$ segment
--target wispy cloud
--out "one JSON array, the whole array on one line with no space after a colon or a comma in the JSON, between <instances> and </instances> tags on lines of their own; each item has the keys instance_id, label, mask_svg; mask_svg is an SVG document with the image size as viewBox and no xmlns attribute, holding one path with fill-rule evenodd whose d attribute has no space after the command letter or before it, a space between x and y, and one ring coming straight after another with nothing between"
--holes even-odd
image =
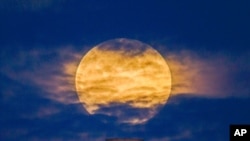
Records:
<instances>
[{"instance_id":1,"label":"wispy cloud","mask_svg":"<svg viewBox=\"0 0 250 141\"><path fill-rule=\"evenodd\" d=\"M246 96L250 88L244 87L236 87L235 83L243 83L241 82L237 82L236 75L243 71L250 71L250 67L242 69L241 66L242 62L247 62L246 54L236 60L222 54L215 54L205 58L200 56L196 53L191 51L184 50L177 52L168 52L165 58L168 63L171 70L172 76L172 96L182 94L186 94L199 96L204 97L216 97L241 96ZM243 79L250 79L246 77Z\"/></svg>"},{"instance_id":2,"label":"wispy cloud","mask_svg":"<svg viewBox=\"0 0 250 141\"><path fill-rule=\"evenodd\" d=\"M1 0L0 3L0 11L1 9L4 10L22 10L35 11L44 9L54 5L58 5L63 3L66 1L64 0Z\"/></svg>"},{"instance_id":3,"label":"wispy cloud","mask_svg":"<svg viewBox=\"0 0 250 141\"><path fill-rule=\"evenodd\" d=\"M29 85L38 87L42 91L47 92L42 96L59 101L65 103L73 103L77 102L75 91L74 82L74 78L76 67L81 57L74 51L73 51L71 47L65 47L64 49L50 50L51 51L43 50L19 51L15 56L16 60L11 60L10 58L13 54L7 54L1 58L6 60L3 63L0 72L13 80L25 85Z\"/></svg>"},{"instance_id":4,"label":"wispy cloud","mask_svg":"<svg viewBox=\"0 0 250 141\"><path fill-rule=\"evenodd\" d=\"M172 90L171 95L172 97L180 95L190 95L200 97L218 98L238 96L237 97L249 96L249 87L247 87L248 73L250 68L241 64L246 62L247 55L243 55L237 59L233 59L223 55L216 55L205 58L200 56L194 52L188 51L181 51L177 52L168 52L165 57L166 60L170 68L172 75ZM86 50L81 51L77 51L72 47L67 47L67 46L60 49L41 50L16 51L14 59L12 51L1 52L1 59L0 64L1 66L0 73L22 85L26 85L33 86L40 90L39 96L65 104L74 103L80 103L75 88L75 76L77 67L82 57L86 52ZM44 107L45 108L38 108L37 112L27 116L27 118L40 117L44 117L58 113L61 109ZM148 119L152 117L157 113L157 109L152 109L146 112L147 115L143 114L143 108L138 112L140 119L145 120L142 118ZM137 116L133 116L127 118L125 113L120 120L126 121L128 119L130 123L138 124L143 122L139 121ZM3 98L8 100L10 96L15 94L9 89L4 89L9 95L4 96ZM105 109L100 109L98 112L102 114L109 115L109 110ZM237 76L240 74L245 74L242 76ZM115 114L119 114L119 111Z\"/></svg>"},{"instance_id":5,"label":"wispy cloud","mask_svg":"<svg viewBox=\"0 0 250 141\"><path fill-rule=\"evenodd\" d=\"M187 130L185 131L183 131L183 132L176 135L163 137L161 138L154 138L148 140L150 141L173 141L186 140L190 138L191 138L192 134L191 131Z\"/></svg>"},{"instance_id":6,"label":"wispy cloud","mask_svg":"<svg viewBox=\"0 0 250 141\"><path fill-rule=\"evenodd\" d=\"M181 51L177 52L168 52L165 57L166 60L170 68L172 75L172 96L183 94L195 95L205 97L219 97L236 96L246 96L249 91L249 87L242 87L247 84L239 85L243 82L238 82L239 84L232 83L236 79L234 75L236 75L243 70L246 72L250 70L249 67L243 68L239 65L248 57L242 57L234 60L222 55L213 56L206 58L198 56L195 52L187 51ZM10 78L26 85L34 85L49 93L43 96L65 103L73 103L78 102L75 90L75 75L77 67L83 55L87 51L82 51L78 52L71 47L62 47L61 49L43 50L20 51L15 55L16 60L12 60L8 58L9 56L2 57L3 60L8 60L8 64L2 64L0 72L4 74Z\"/></svg>"}]
</instances>

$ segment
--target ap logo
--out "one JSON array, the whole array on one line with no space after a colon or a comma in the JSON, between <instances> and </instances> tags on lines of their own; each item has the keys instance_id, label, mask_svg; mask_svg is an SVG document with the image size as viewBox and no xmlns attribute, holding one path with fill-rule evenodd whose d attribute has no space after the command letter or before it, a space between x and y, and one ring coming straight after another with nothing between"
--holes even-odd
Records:
<instances>
[{"instance_id":1,"label":"ap logo","mask_svg":"<svg viewBox=\"0 0 250 141\"><path fill-rule=\"evenodd\" d=\"M235 136L245 136L243 135L247 133L247 130L245 129L236 129L234 135Z\"/></svg>"},{"instance_id":2,"label":"ap logo","mask_svg":"<svg viewBox=\"0 0 250 141\"><path fill-rule=\"evenodd\" d=\"M250 141L250 125L230 125L230 141Z\"/></svg>"}]
</instances>

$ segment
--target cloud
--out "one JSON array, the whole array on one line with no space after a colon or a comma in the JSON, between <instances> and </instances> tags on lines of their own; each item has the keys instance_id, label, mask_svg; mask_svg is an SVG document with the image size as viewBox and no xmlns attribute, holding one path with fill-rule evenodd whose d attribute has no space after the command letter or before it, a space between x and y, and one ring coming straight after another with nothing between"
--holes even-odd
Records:
<instances>
[{"instance_id":1,"label":"cloud","mask_svg":"<svg viewBox=\"0 0 250 141\"><path fill-rule=\"evenodd\" d=\"M244 63L248 55L244 55L234 60L224 55L214 55L206 58L198 55L195 52L184 50L177 52L167 52L165 58L170 68L172 75L172 90L171 95L173 96L182 94L186 94L205 97L217 97L240 96L247 96L249 91L247 86L247 82L249 75L247 73L250 69L249 67L244 67ZM51 93L43 96L59 101L67 103L77 102L74 83L76 69L80 61L82 56L87 50L78 52L73 49L73 47L62 47L61 49L43 50L38 50L20 51L15 55L16 61L9 58L13 54L6 54L1 58L2 62L2 66L0 72L12 79L27 85L35 85L39 87L44 91ZM244 71L246 76L240 76ZM6 61L3 60L8 60L8 64L6 66Z\"/></svg>"},{"instance_id":2,"label":"cloud","mask_svg":"<svg viewBox=\"0 0 250 141\"><path fill-rule=\"evenodd\" d=\"M22 10L35 11L44 9L50 7L54 5L59 5L65 2L65 0L1 0L0 5L0 9L5 10Z\"/></svg>"},{"instance_id":3,"label":"cloud","mask_svg":"<svg viewBox=\"0 0 250 141\"><path fill-rule=\"evenodd\" d=\"M247 63L246 54L243 54L238 60L234 60L228 56L226 56L223 54L214 54L208 57L203 57L194 52L186 50L184 50L177 52L168 52L166 56L166 60L169 65L172 75L172 93L171 91L172 96L182 94L186 94L204 97L210 97L219 98L231 96L244 96L248 95L249 89L243 81L241 82L237 81L237 76L244 71L250 71L249 67L242 68L242 62ZM245 81L250 79L246 76L244 77ZM244 85L237 88L234 86L239 85Z\"/></svg>"},{"instance_id":4,"label":"cloud","mask_svg":"<svg viewBox=\"0 0 250 141\"><path fill-rule=\"evenodd\" d=\"M225 93L220 90L225 86L222 85L225 85L225 80L228 74L227 70L227 66L225 65L226 61L225 59L217 58L211 58L211 60L207 59L201 58L196 54L192 52L188 51L182 51L180 52L176 52L168 53L166 56L167 63L168 63L171 70L172 76L172 90L171 94L173 95L184 94L191 94L201 96L216 97L223 96L221 95Z\"/></svg>"},{"instance_id":5,"label":"cloud","mask_svg":"<svg viewBox=\"0 0 250 141\"><path fill-rule=\"evenodd\" d=\"M4 55L0 58L3 59L1 63L2 67L0 72L5 75L11 79L20 83L24 85L34 86L40 88L40 90L46 92L41 96L59 101L63 103L76 103L77 101L74 84L74 76L77 64L79 61L80 56L71 49L71 47L66 47L62 49L49 50L51 51L45 50L40 50L18 51L15 55L16 59L12 59L13 53L10 51L6 51Z\"/></svg>"},{"instance_id":6,"label":"cloud","mask_svg":"<svg viewBox=\"0 0 250 141\"><path fill-rule=\"evenodd\" d=\"M165 58L170 68L172 75L172 90L170 100L173 97L184 96L182 95L212 98L245 97L249 97L249 88L248 86L249 74L250 67L246 65L247 55L243 54L236 59L225 55L215 54L208 57L203 57L194 52L186 50L167 52ZM25 86L35 87L39 92L34 93L42 97L64 104L80 104L75 88L75 77L76 69L82 57L86 52L86 50L78 51L70 46L66 46L59 49L53 49L47 50L43 49L23 50L17 50L13 51L3 50L0 55L0 74L10 79L16 83ZM106 107L102 105L100 110L96 113L107 115L105 120L110 122L117 121L121 123L128 122L135 124L142 123L146 124L145 121L157 114L158 109L150 109L146 110L142 108L131 112L130 107L125 107L123 113L120 112L122 118L120 119L109 117L111 112L119 115L119 107ZM30 119L38 117L46 117L57 114L61 112L60 108L51 108L47 106L36 108L36 112L29 115L22 116ZM20 89L14 84L9 87L7 83L3 85L9 88L2 89L6 95L2 96L1 100L11 100L12 96L17 94ZM135 114L129 117L126 117L126 112L130 113L135 112ZM21 96L22 93L18 94Z\"/></svg>"},{"instance_id":7,"label":"cloud","mask_svg":"<svg viewBox=\"0 0 250 141\"><path fill-rule=\"evenodd\" d=\"M191 131L187 130L185 131L183 131L183 132L176 135L170 136L159 138L154 138L148 140L150 141L175 141L186 140L190 138L191 138L192 134L191 135Z\"/></svg>"},{"instance_id":8,"label":"cloud","mask_svg":"<svg viewBox=\"0 0 250 141\"><path fill-rule=\"evenodd\" d=\"M176 52L167 52L165 58L170 68L172 75L172 89L171 96L182 95L191 95L205 97L215 97L242 96L248 96L249 88L247 85L250 67L244 67L244 63L247 58L245 54L236 59L232 59L224 55L215 54L205 58L200 56L194 52L186 50ZM31 85L36 86L47 93L42 96L64 103L77 103L78 99L75 90L75 75L77 67L82 57L86 52L86 50L81 51L77 51L71 47L64 46L59 49L52 49L48 50L42 49L38 50L18 51L14 54L16 59L12 59L13 53L10 51L3 51L1 55L1 67L0 72L13 80L25 85ZM245 76L237 76L245 72Z\"/></svg>"},{"instance_id":9,"label":"cloud","mask_svg":"<svg viewBox=\"0 0 250 141\"><path fill-rule=\"evenodd\" d=\"M246 110L239 110L245 107L248 107L249 103L249 98L236 98L210 99L202 97L193 97L180 95L170 98L170 100L157 116L150 121L147 126L147 132L152 134L154 138L161 139L175 137L186 132L187 136L177 140L197 140L201 139L206 140L223 140L227 139L228 129L228 125L235 123L240 123L244 124L249 122L249 115ZM179 101L179 104L173 104L172 101ZM161 129L163 130L156 130Z\"/></svg>"},{"instance_id":10,"label":"cloud","mask_svg":"<svg viewBox=\"0 0 250 141\"><path fill-rule=\"evenodd\" d=\"M115 117L113 121L111 122L118 121L118 123L126 123L131 125L135 125L144 123L154 116L159 108L152 107L150 108L138 108L131 106L127 104L113 103L112 103L108 105L101 105L97 111L96 110L95 114L101 114L109 116Z\"/></svg>"},{"instance_id":11,"label":"cloud","mask_svg":"<svg viewBox=\"0 0 250 141\"><path fill-rule=\"evenodd\" d=\"M6 140L59 140L57 141L66 140L75 141L79 140L96 141L103 141L107 138L118 137L136 137L151 141L168 140L172 141L191 140L197 140L201 138L206 140L210 140L214 138L219 139L226 140L229 123L248 123L250 118L247 110L239 110L249 106L249 99L238 98L216 99L211 99L196 97L192 97L180 95L171 98L168 104L153 118L145 124L139 125L116 124L114 119L110 118L109 116L97 115L91 117L78 111L78 108L81 108L81 104L73 104L65 105L62 103L58 103L51 99L42 99L32 95L36 94L38 95L45 94L44 92L31 90L30 92L27 92L29 87L22 88L22 94L18 89L16 92L16 98L5 102L1 101L2 114L0 121L1 126L0 129L1 139ZM38 117L32 117L22 116L24 113L28 114L26 111L33 113ZM171 104L178 98L179 104ZM107 122L102 122L102 120L107 120ZM60 109L59 113L56 109ZM127 113L132 112L128 110Z\"/></svg>"}]
</instances>

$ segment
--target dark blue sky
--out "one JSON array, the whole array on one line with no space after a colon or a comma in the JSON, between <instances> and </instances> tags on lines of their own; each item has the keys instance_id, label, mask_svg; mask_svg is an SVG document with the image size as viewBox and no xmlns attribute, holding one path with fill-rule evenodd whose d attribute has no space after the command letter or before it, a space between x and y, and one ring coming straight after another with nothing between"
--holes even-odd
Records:
<instances>
[{"instance_id":1,"label":"dark blue sky","mask_svg":"<svg viewBox=\"0 0 250 141\"><path fill-rule=\"evenodd\" d=\"M237 1L227 0L217 0L203 1L197 0L187 1L183 0L179 1L146 0L142 1L129 0L123 1L107 0L103 1L97 0L88 1L84 0L49 0L45 2L41 0L1 0L0 5L0 103L0 140L8 141L35 140L64 140L68 141L83 140L101 141L108 137L136 137L143 138L147 141L193 141L197 140L210 141L229 140L228 130L229 124L250 124L250 91L249 87L250 77L249 52L250 42L250 1L246 0ZM121 37L139 40L155 47L163 56L170 51L174 52L189 51L202 60L212 60L216 62L224 59L226 66L224 71L216 65L219 75L225 72L229 74L225 79L227 85L220 88L220 93L224 93L222 97L206 97L190 95L186 96L181 95L170 97L169 101L157 115L148 122L142 125L129 125L117 124L114 118L102 115L89 116L79 103L66 103L49 96L55 84L49 83L51 77L62 73L57 69L63 67L60 62L67 62L72 60L71 54L76 53L80 54L103 41ZM69 98L77 100L77 95L73 93ZM214 89L209 84L204 87ZM209 63L213 67L213 62Z\"/></svg>"}]
</instances>

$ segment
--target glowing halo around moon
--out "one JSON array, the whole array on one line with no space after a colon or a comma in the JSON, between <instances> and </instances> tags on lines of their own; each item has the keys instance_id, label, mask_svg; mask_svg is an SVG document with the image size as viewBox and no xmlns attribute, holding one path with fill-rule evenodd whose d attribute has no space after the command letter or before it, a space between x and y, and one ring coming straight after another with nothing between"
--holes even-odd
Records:
<instances>
[{"instance_id":1,"label":"glowing halo around moon","mask_svg":"<svg viewBox=\"0 0 250 141\"><path fill-rule=\"evenodd\" d=\"M171 74L168 65L162 56L150 46L139 41L122 38L111 40L102 43L92 48L82 59L77 69L75 80L76 89L79 99L89 114L102 114L115 117L119 123L139 124L147 121L155 115L160 107L161 107L166 103L171 91Z\"/></svg>"}]
</instances>

